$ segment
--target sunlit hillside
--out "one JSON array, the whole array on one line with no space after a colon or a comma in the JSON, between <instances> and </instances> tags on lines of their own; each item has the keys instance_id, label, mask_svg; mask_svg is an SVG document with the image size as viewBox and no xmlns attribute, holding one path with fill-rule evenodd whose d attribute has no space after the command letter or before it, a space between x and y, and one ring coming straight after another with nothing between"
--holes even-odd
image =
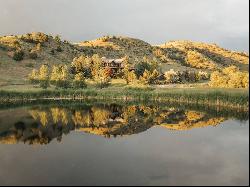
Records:
<instances>
[{"instance_id":1,"label":"sunlit hillside","mask_svg":"<svg viewBox=\"0 0 250 187\"><path fill-rule=\"evenodd\" d=\"M79 52L75 46L66 41L63 41L58 38L47 35L43 33L32 33L30 34L21 35L15 36L4 36L0 37L0 85L13 84L19 84L23 83L29 72L34 68L41 66L41 64L50 64L50 65L63 63L69 64L72 60Z\"/></svg>"},{"instance_id":2,"label":"sunlit hillside","mask_svg":"<svg viewBox=\"0 0 250 187\"><path fill-rule=\"evenodd\" d=\"M199 42L185 41L171 41L173 42L168 42L160 46L165 52L169 59L173 60L176 62L180 62L184 65L189 66L196 68L207 69L213 70L227 66L234 65L239 67L243 70L248 70L249 60L249 55L243 52L237 52L224 49L215 44L208 44Z\"/></svg>"},{"instance_id":3,"label":"sunlit hillside","mask_svg":"<svg viewBox=\"0 0 250 187\"><path fill-rule=\"evenodd\" d=\"M209 44L187 41L175 41L166 43L158 46L154 46L141 40L127 37L115 36L107 36L94 40L81 42L74 44L62 39L58 36L53 36L38 32L14 36L4 36L0 37L0 86L25 84L28 75L32 69L37 68L43 64L55 65L56 64L65 64L70 65L74 58L82 55L87 56L91 56L97 54L101 57L116 59L128 56L131 62L135 64L143 61L144 57L158 62L160 69L162 73L171 69L183 71L187 70L196 71L202 70L209 72L222 69L224 67L232 65L239 67L241 71L248 71L249 65L249 55L245 53L232 51L221 48L215 44Z\"/></svg>"},{"instance_id":4,"label":"sunlit hillside","mask_svg":"<svg viewBox=\"0 0 250 187\"><path fill-rule=\"evenodd\" d=\"M79 46L86 47L93 53L98 54L101 56L104 56L108 58L121 58L125 56L126 55L135 60L139 61L145 56L152 59L157 57L153 54L153 47L149 44L148 43L141 40L127 37L117 36L104 36L106 37L102 37L95 40L82 42L79 43Z\"/></svg>"}]
</instances>

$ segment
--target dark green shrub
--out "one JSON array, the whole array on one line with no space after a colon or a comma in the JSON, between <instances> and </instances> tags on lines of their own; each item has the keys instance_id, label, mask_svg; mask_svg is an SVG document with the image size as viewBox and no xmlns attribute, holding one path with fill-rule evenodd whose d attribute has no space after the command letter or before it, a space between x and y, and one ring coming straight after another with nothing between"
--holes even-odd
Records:
<instances>
[{"instance_id":1,"label":"dark green shrub","mask_svg":"<svg viewBox=\"0 0 250 187\"><path fill-rule=\"evenodd\" d=\"M51 49L50 54L53 55L55 54L55 50L53 49Z\"/></svg>"},{"instance_id":2,"label":"dark green shrub","mask_svg":"<svg viewBox=\"0 0 250 187\"><path fill-rule=\"evenodd\" d=\"M46 89L50 86L49 81L50 80L39 80L39 84L41 88Z\"/></svg>"},{"instance_id":3,"label":"dark green shrub","mask_svg":"<svg viewBox=\"0 0 250 187\"><path fill-rule=\"evenodd\" d=\"M14 56L12 56L13 60L18 61L22 61L24 57L24 52L21 50L18 50L14 51L12 55Z\"/></svg>"},{"instance_id":4,"label":"dark green shrub","mask_svg":"<svg viewBox=\"0 0 250 187\"><path fill-rule=\"evenodd\" d=\"M58 52L62 52L64 50L60 47L62 46L57 46L56 51Z\"/></svg>"}]
</instances>

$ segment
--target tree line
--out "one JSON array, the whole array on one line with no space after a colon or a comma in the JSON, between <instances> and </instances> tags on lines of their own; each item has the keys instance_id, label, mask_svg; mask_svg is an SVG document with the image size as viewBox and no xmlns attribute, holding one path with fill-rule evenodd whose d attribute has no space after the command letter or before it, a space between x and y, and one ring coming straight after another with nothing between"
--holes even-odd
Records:
<instances>
[{"instance_id":1,"label":"tree line","mask_svg":"<svg viewBox=\"0 0 250 187\"><path fill-rule=\"evenodd\" d=\"M204 81L210 79L209 85L213 87L245 88L249 86L248 80L249 74L240 71L238 67L232 66L226 68L221 71L216 71L210 74L204 71L189 71L191 70L176 71L172 69L163 73L162 73L157 59L149 59L145 57L141 61L134 64L127 55L124 57L122 63L122 67L115 70L104 65L103 60L99 55L96 54L92 56L81 56L74 58L70 66L64 65L55 65L51 67L47 65L43 65L38 69L33 69L29 76L30 83L36 84L45 89L51 85L55 86L57 88L84 88L87 86L86 79L90 79L94 81L96 87L101 88L108 87L111 83L111 79L114 78L124 79L128 85L137 83L146 85L157 84L173 84Z\"/></svg>"}]
</instances>

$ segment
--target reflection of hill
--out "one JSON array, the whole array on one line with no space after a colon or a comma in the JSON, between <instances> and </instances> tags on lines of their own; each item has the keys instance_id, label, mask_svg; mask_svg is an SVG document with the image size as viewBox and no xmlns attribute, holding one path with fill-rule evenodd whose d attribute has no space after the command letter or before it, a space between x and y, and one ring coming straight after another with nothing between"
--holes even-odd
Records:
<instances>
[{"instance_id":1,"label":"reflection of hill","mask_svg":"<svg viewBox=\"0 0 250 187\"><path fill-rule=\"evenodd\" d=\"M216 126L225 121L225 118L221 117L216 117L212 118L200 113L197 113L193 111L189 111L184 113L181 119L176 119L175 122L163 123L161 126L171 130L189 130L195 128L201 128L209 126Z\"/></svg>"},{"instance_id":2,"label":"reflection of hill","mask_svg":"<svg viewBox=\"0 0 250 187\"><path fill-rule=\"evenodd\" d=\"M223 117L214 117L204 112L191 111L187 111L174 108L167 108L163 109L159 107L136 106L134 105L130 106L104 105L96 105L79 108L47 107L34 107L27 111L25 110L20 111L14 110L11 114L7 111L6 119L4 119L4 112L0 113L0 138L0 142L6 144L14 144L20 142L31 144L48 144L54 139L60 141L63 135L75 130L75 131L89 133L106 137L112 137L123 136L141 133L154 126L161 126L171 130L186 130L210 126L216 126L227 119ZM11 115L16 117L18 117L7 122ZM1 124L4 120L5 124ZM19 114L16 116L15 113Z\"/></svg>"}]
</instances>

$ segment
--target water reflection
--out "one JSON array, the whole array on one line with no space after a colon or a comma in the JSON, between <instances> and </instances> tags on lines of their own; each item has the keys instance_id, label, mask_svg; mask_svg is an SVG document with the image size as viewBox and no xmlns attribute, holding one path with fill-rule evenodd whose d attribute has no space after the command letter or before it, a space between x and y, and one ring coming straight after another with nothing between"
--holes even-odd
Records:
<instances>
[{"instance_id":1,"label":"water reflection","mask_svg":"<svg viewBox=\"0 0 250 187\"><path fill-rule=\"evenodd\" d=\"M62 136L68 134L72 131L76 131L98 135L108 138L115 137L126 136L143 132L155 126L159 126L163 127L167 130L189 130L195 128L200 128L210 126L218 126L223 122L233 117L237 119L244 120L248 120L248 112L242 113L238 116L225 115L225 110L223 113L190 109L162 106L132 105L127 105L125 106L113 104L104 104L86 105L82 104L77 106L34 106L26 108L19 108L11 110L4 110L0 111L0 143L5 144L15 144L21 142L28 144L47 144L56 139L59 143L62 139Z\"/></svg>"}]
</instances>

